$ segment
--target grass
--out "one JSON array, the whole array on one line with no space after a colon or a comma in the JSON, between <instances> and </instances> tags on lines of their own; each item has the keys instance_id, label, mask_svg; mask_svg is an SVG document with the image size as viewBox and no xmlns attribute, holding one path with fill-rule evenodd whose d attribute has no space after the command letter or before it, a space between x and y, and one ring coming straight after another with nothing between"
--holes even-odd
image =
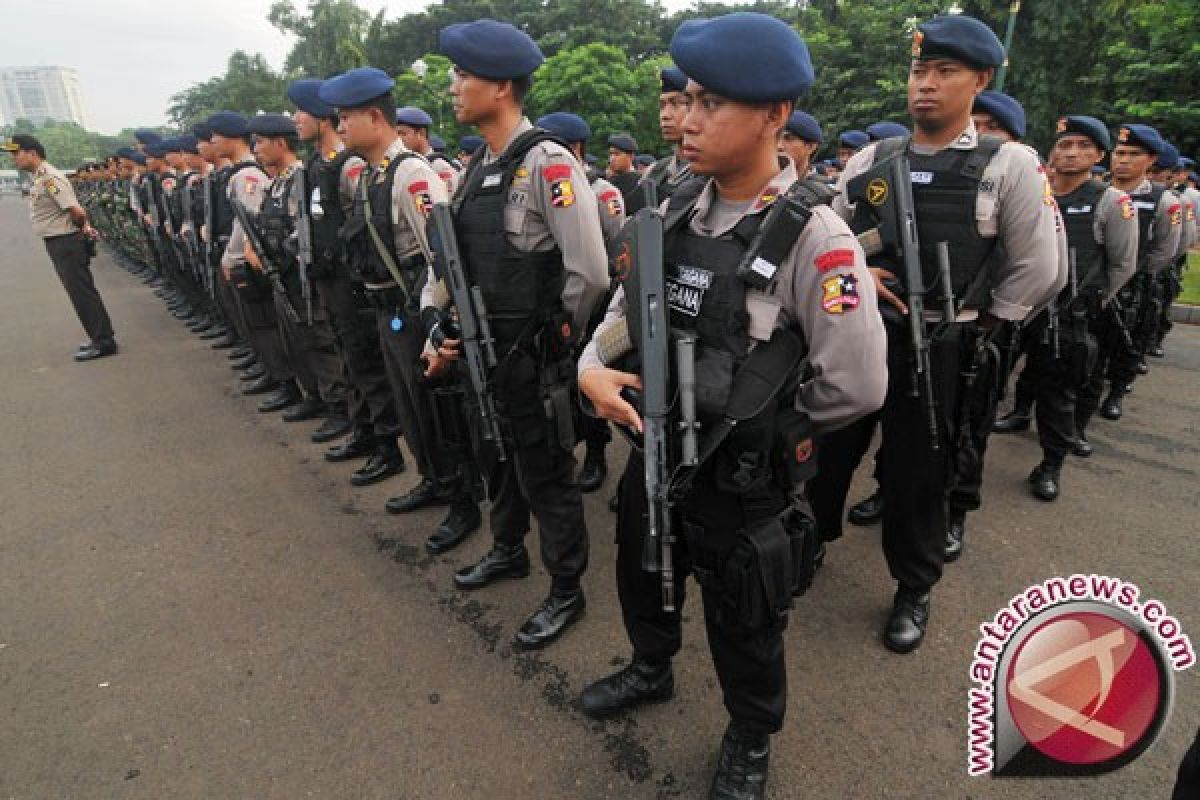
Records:
<instances>
[{"instance_id":1,"label":"grass","mask_svg":"<svg viewBox=\"0 0 1200 800\"><path fill-rule=\"evenodd\" d=\"M1190 305L1200 305L1200 253L1194 251L1189 253L1188 260L1188 268L1183 277L1183 291L1177 302Z\"/></svg>"}]
</instances>

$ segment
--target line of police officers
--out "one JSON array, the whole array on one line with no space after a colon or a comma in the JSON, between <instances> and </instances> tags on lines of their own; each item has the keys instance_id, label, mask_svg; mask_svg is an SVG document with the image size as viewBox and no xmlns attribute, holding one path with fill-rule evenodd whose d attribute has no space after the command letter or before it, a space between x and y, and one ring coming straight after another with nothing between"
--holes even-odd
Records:
<instances>
[{"instance_id":1,"label":"line of police officers","mask_svg":"<svg viewBox=\"0 0 1200 800\"><path fill-rule=\"evenodd\" d=\"M991 29L967 15L937 17L916 27L907 98L914 129L884 122L849 140L836 192L811 169L821 126L793 104L814 82L808 48L788 25L759 13L739 13L681 24L670 45L676 66L661 71L660 126L674 152L651 167L627 211L659 216L670 333L694 346L695 419L672 419L700 431L701 454L669 489L675 602L662 604L661 570L645 570L651 505L642 453L635 445L617 488L617 588L633 656L626 667L585 687L580 707L597 718L672 696L686 574L700 585L709 646L730 717L709 796L758 799L765 791L770 734L780 731L787 703L783 634L789 608L839 533L850 479L879 425L882 435L875 471L881 486L857 521L883 518L883 549L898 589L883 639L897 653L920 646L943 563L959 556L965 512L978 507L987 432L1018 429L1035 401L1044 456L1031 480L1040 497L1054 496L1066 452L1084 455L1086 423L1097 406L1114 419L1146 353L1159 355L1186 219L1194 236L1194 188L1183 197L1145 176L1166 147L1151 127L1121 127L1109 187L1092 180L1092 169L1111 148L1107 128L1095 118L1073 114L1061 120L1048 171L1019 138L1011 97L984 92L1005 51ZM493 546L453 578L463 591L530 574L525 538L534 517L550 591L516 633L515 647L542 648L580 618L589 547L580 491L603 484L609 420L638 440L644 424L636 404L643 340L629 333L620 353L608 348L645 305L622 230L631 195L586 168L587 122L564 110L530 123L521 107L543 56L529 36L504 22L482 20L441 30L439 48L454 62L453 113L480 133L460 163L432 149L428 114L394 105L392 79L373 67L289 86L292 115L217 113L185 136L163 140L146 131L113 162L82 176L88 205L120 260L157 289L177 316L232 357L249 393L270 393L259 407L293 421L322 418L314 442L347 437L326 454L330 462L366 458L352 481L370 485L406 468L397 441L403 435L421 478L414 488L386 505L395 514L444 503L450 511L425 544L433 554L449 551L480 526L485 487ZM901 155L909 165L926 303L915 341L909 314L916 299L897 241L866 257L858 235L881 230L884 197L850 191L854 179ZM464 314L451 300L454 252L486 310L496 359L486 372L501 437L488 439L481 400L463 358ZM1014 413L995 421L1014 340L1028 357ZM427 222L442 204L452 213L454 242L440 241ZM922 341L928 347L929 407L914 367ZM754 409L731 425L733 399L750 396ZM576 477L575 444L586 440L585 471ZM782 202L795 214L770 214Z\"/></svg>"}]
</instances>

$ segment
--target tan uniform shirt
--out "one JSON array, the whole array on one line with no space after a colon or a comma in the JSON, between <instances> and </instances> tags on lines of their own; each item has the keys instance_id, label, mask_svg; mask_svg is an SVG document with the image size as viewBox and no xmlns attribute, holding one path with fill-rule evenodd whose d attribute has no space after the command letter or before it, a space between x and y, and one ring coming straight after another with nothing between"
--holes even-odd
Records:
<instances>
[{"instance_id":1,"label":"tan uniform shirt","mask_svg":"<svg viewBox=\"0 0 1200 800\"><path fill-rule=\"evenodd\" d=\"M270 179L262 170L256 166L251 168L244 168L231 179L228 186L227 193L231 202L241 202L250 214L259 213ZM235 216L230 238L222 258L222 265L228 268L245 263L244 250L246 245L245 236L239 220ZM253 157L248 157L242 161L253 162Z\"/></svg>"},{"instance_id":2,"label":"tan uniform shirt","mask_svg":"<svg viewBox=\"0 0 1200 800\"><path fill-rule=\"evenodd\" d=\"M795 408L807 412L822 433L843 426L881 407L887 390L886 335L877 307L877 299L862 249L844 221L828 207L818 206L766 290L746 289L746 311L750 320L750 336L756 343L768 341L776 327L799 326L807 343L814 376L798 389ZM759 199L747 206L731 207L718 202L715 184L710 181L697 201L689 230L698 235L711 238L726 237L745 215L764 213L771 201L796 181L795 171L790 162L760 193ZM602 366L594 340L626 314L625 290L620 286L610 304L605 318L579 360L578 373Z\"/></svg>"},{"instance_id":3,"label":"tan uniform shirt","mask_svg":"<svg viewBox=\"0 0 1200 800\"><path fill-rule=\"evenodd\" d=\"M606 245L610 245L614 238L618 235L626 220L626 211L623 197L619 190L604 178L598 176L591 184L591 188L596 196L603 235Z\"/></svg>"},{"instance_id":4,"label":"tan uniform shirt","mask_svg":"<svg viewBox=\"0 0 1200 800\"><path fill-rule=\"evenodd\" d=\"M1182 225L1180 239L1176 254L1177 259L1183 256L1196 241L1197 233L1196 205L1195 190L1184 188L1176 188L1174 191L1181 201Z\"/></svg>"},{"instance_id":5,"label":"tan uniform shirt","mask_svg":"<svg viewBox=\"0 0 1200 800\"><path fill-rule=\"evenodd\" d=\"M1095 241L1103 245L1106 256L1107 285L1103 299L1106 305L1136 272L1139 229L1136 213L1129 195L1110 186L1101 196L1093 215L1093 234ZM1077 281L1082 284L1087 277L1088 265L1078 265ZM1072 213L1072 208L1062 208L1062 214L1068 215ZM1086 213L1083 208L1077 213Z\"/></svg>"},{"instance_id":6,"label":"tan uniform shirt","mask_svg":"<svg viewBox=\"0 0 1200 800\"><path fill-rule=\"evenodd\" d=\"M432 167L445 184L448 193L451 197L457 190L460 176L458 171L450 161L443 155L431 151L425 155Z\"/></svg>"},{"instance_id":7,"label":"tan uniform shirt","mask_svg":"<svg viewBox=\"0 0 1200 800\"><path fill-rule=\"evenodd\" d=\"M47 238L74 233L79 230L71 218L68 209L80 206L73 187L64 174L48 162L43 161L34 173L29 196L31 221L33 232L40 237Z\"/></svg>"},{"instance_id":8,"label":"tan uniform shirt","mask_svg":"<svg viewBox=\"0 0 1200 800\"><path fill-rule=\"evenodd\" d=\"M1018 321L1024 319L1035 309L1052 301L1066 283L1065 238L1053 194L1036 154L1024 144L1012 142L1002 145L985 170L976 198L975 217L979 235L998 238L1005 251L1005 261L995 271L995 284L987 311L998 318ZM873 166L876 143L872 143L854 155L839 178L832 208L848 222L855 209L846 199L846 184ZM979 137L972 121L963 132L949 147L966 150L976 149ZM913 144L912 151L923 154L936 152Z\"/></svg>"}]
</instances>

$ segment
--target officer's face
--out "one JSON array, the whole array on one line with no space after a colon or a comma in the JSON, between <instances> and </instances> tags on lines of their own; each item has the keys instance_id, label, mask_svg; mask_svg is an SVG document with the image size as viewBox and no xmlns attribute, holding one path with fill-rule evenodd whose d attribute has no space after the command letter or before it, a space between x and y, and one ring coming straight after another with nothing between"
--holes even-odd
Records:
<instances>
[{"instance_id":1,"label":"officer's face","mask_svg":"<svg viewBox=\"0 0 1200 800\"><path fill-rule=\"evenodd\" d=\"M662 138L669 143L678 143L682 137L682 120L686 113L686 98L683 92L666 92L660 94L659 103L659 119Z\"/></svg>"},{"instance_id":2,"label":"officer's face","mask_svg":"<svg viewBox=\"0 0 1200 800\"><path fill-rule=\"evenodd\" d=\"M18 170L31 171L36 167L33 151L18 150L12 153L15 164Z\"/></svg>"},{"instance_id":3,"label":"officer's face","mask_svg":"<svg viewBox=\"0 0 1200 800\"><path fill-rule=\"evenodd\" d=\"M747 105L713 94L694 81L690 81L687 88L687 112L683 121L681 154L697 174L721 177L757 169L765 148L769 148L772 155L777 151L778 134L791 110L788 104L782 103L760 106Z\"/></svg>"},{"instance_id":4,"label":"officer's face","mask_svg":"<svg viewBox=\"0 0 1200 800\"><path fill-rule=\"evenodd\" d=\"M234 140L219 134L214 133L210 141L213 149L214 155L220 158L232 158L234 151Z\"/></svg>"},{"instance_id":5,"label":"officer's face","mask_svg":"<svg viewBox=\"0 0 1200 800\"><path fill-rule=\"evenodd\" d=\"M426 143L423 129L416 128L405 124L400 124L396 126L397 132L406 147L415 152L424 153L426 149Z\"/></svg>"},{"instance_id":6,"label":"officer's face","mask_svg":"<svg viewBox=\"0 0 1200 800\"><path fill-rule=\"evenodd\" d=\"M999 123L990 113L982 112L972 114L972 118L979 135L990 135L1000 138L1005 141L1014 141L1014 137L1004 128Z\"/></svg>"},{"instance_id":7,"label":"officer's face","mask_svg":"<svg viewBox=\"0 0 1200 800\"><path fill-rule=\"evenodd\" d=\"M256 157L265 167L279 168L287 165L289 153L284 140L280 137L255 136L254 152Z\"/></svg>"},{"instance_id":8,"label":"officer's face","mask_svg":"<svg viewBox=\"0 0 1200 800\"><path fill-rule=\"evenodd\" d=\"M844 163L854 156L857 151L856 149L845 147L838 147L838 159Z\"/></svg>"},{"instance_id":9,"label":"officer's face","mask_svg":"<svg viewBox=\"0 0 1200 800\"><path fill-rule=\"evenodd\" d=\"M632 168L633 154L628 153L613 147L609 147L609 165L612 172L617 173L627 172Z\"/></svg>"},{"instance_id":10,"label":"officer's face","mask_svg":"<svg viewBox=\"0 0 1200 800\"><path fill-rule=\"evenodd\" d=\"M512 85L510 81L495 82L484 79L455 67L453 73L453 78L449 91L456 120L461 123L476 124L493 116L511 94Z\"/></svg>"},{"instance_id":11,"label":"officer's face","mask_svg":"<svg viewBox=\"0 0 1200 800\"><path fill-rule=\"evenodd\" d=\"M372 147L379 138L380 125L390 126L389 122L382 119L382 114L379 109L371 107L350 109L339 109L339 122L338 131L347 147L352 149Z\"/></svg>"},{"instance_id":12,"label":"officer's face","mask_svg":"<svg viewBox=\"0 0 1200 800\"><path fill-rule=\"evenodd\" d=\"M963 125L977 94L985 89L992 75L992 69L979 71L953 59L912 60L908 82L908 110L915 124L924 131L940 131L948 126Z\"/></svg>"},{"instance_id":13,"label":"officer's face","mask_svg":"<svg viewBox=\"0 0 1200 800\"><path fill-rule=\"evenodd\" d=\"M1112 153L1111 166L1114 178L1123 182L1143 177L1153 164L1156 158L1154 154L1139 147L1119 143Z\"/></svg>"},{"instance_id":14,"label":"officer's face","mask_svg":"<svg viewBox=\"0 0 1200 800\"><path fill-rule=\"evenodd\" d=\"M297 129L298 138L302 141L310 141L317 138L319 131L319 120L310 114L302 110L297 109L293 116L293 120Z\"/></svg>"},{"instance_id":15,"label":"officer's face","mask_svg":"<svg viewBox=\"0 0 1200 800\"><path fill-rule=\"evenodd\" d=\"M212 163L215 162L216 158L211 143L207 140L198 140L198 148L200 156L204 161Z\"/></svg>"},{"instance_id":16,"label":"officer's face","mask_svg":"<svg viewBox=\"0 0 1200 800\"><path fill-rule=\"evenodd\" d=\"M1059 138L1052 149L1049 162L1056 172L1066 175L1073 174L1090 173L1091 167L1100 162L1103 158L1104 154L1089 137L1077 134L1066 134Z\"/></svg>"},{"instance_id":17,"label":"officer's face","mask_svg":"<svg viewBox=\"0 0 1200 800\"><path fill-rule=\"evenodd\" d=\"M780 152L788 156L795 165L797 170L802 176L807 173L812 155L817 148L817 144L809 142L790 132L785 130L780 141Z\"/></svg>"}]
</instances>

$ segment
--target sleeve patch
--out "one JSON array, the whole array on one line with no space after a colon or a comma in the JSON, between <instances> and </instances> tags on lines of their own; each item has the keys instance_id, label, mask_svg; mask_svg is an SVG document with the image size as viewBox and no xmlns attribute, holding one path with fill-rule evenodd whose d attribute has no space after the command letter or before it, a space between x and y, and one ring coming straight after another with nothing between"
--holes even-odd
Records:
<instances>
[{"instance_id":1,"label":"sleeve patch","mask_svg":"<svg viewBox=\"0 0 1200 800\"><path fill-rule=\"evenodd\" d=\"M1175 226L1182 224L1183 217L1181 204L1175 203L1168 208L1168 213L1170 217L1170 225Z\"/></svg>"},{"instance_id":2,"label":"sleeve patch","mask_svg":"<svg viewBox=\"0 0 1200 800\"><path fill-rule=\"evenodd\" d=\"M364 169L365 164L359 163L350 167L346 172L347 178L351 181L357 181Z\"/></svg>"},{"instance_id":3,"label":"sleeve patch","mask_svg":"<svg viewBox=\"0 0 1200 800\"><path fill-rule=\"evenodd\" d=\"M1119 202L1121 209L1121 215L1123 219L1130 220L1134 218L1136 214L1132 199L1128 194L1123 194L1118 202Z\"/></svg>"},{"instance_id":4,"label":"sleeve patch","mask_svg":"<svg viewBox=\"0 0 1200 800\"><path fill-rule=\"evenodd\" d=\"M822 309L828 314L841 314L856 309L859 304L858 283L855 276L847 274L837 274L822 281Z\"/></svg>"},{"instance_id":5,"label":"sleeve patch","mask_svg":"<svg viewBox=\"0 0 1200 800\"><path fill-rule=\"evenodd\" d=\"M563 180L569 179L571 175L571 166L564 164L556 164L545 166L542 170L545 180L552 183Z\"/></svg>"},{"instance_id":6,"label":"sleeve patch","mask_svg":"<svg viewBox=\"0 0 1200 800\"><path fill-rule=\"evenodd\" d=\"M575 203L575 195L571 178L571 166L564 164L554 164L542 168L543 176L550 185L550 193L551 205L556 208L569 208Z\"/></svg>"},{"instance_id":7,"label":"sleeve patch","mask_svg":"<svg viewBox=\"0 0 1200 800\"><path fill-rule=\"evenodd\" d=\"M407 188L408 192L415 195L423 192L427 193L429 190L429 186L428 182L424 180L416 181L409 184Z\"/></svg>"},{"instance_id":8,"label":"sleeve patch","mask_svg":"<svg viewBox=\"0 0 1200 800\"><path fill-rule=\"evenodd\" d=\"M48 179L43 183L47 191L48 192L53 195L59 193L60 189L53 179Z\"/></svg>"},{"instance_id":9,"label":"sleeve patch","mask_svg":"<svg viewBox=\"0 0 1200 800\"><path fill-rule=\"evenodd\" d=\"M842 268L853 267L855 263L855 252L851 249L846 248L831 250L821 254L814 259L814 263L817 269L820 273L824 273L840 267Z\"/></svg>"}]
</instances>

